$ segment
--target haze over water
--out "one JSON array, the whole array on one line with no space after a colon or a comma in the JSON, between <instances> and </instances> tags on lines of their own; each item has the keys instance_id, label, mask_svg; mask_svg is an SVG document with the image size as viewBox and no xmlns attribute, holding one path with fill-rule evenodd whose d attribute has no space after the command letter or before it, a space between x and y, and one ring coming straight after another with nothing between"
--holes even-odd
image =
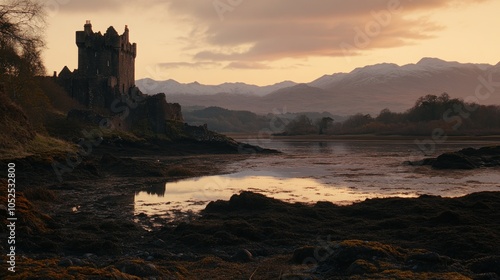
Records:
<instances>
[{"instance_id":1,"label":"haze over water","mask_svg":"<svg viewBox=\"0 0 500 280\"><path fill-rule=\"evenodd\" d=\"M374 141L354 141L350 140L316 141L238 139L265 147L280 150L284 154L268 156L256 156L229 164L227 169L231 174L216 176L209 176L166 183L165 187L156 185L155 191L137 193L135 197L135 212L164 217L169 217L176 213L190 211L196 212L203 209L209 201L220 199L228 200L233 194L248 190L286 201L313 203L317 201L328 201L339 204L347 204L368 198L397 196L402 197L414 197L425 194L453 197L481 191L500 191L500 171L499 167L471 170L434 170L427 166L405 166L404 161L415 161L425 157L412 140ZM490 144L485 142L455 142L449 141L436 147L435 156L444 152L458 150L468 147L480 147Z\"/></svg>"}]
</instances>

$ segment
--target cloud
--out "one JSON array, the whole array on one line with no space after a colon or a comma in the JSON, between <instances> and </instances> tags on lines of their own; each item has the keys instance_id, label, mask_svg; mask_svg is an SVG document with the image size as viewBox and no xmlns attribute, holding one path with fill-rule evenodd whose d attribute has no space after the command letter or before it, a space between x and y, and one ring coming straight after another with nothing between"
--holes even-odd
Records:
<instances>
[{"instance_id":1,"label":"cloud","mask_svg":"<svg viewBox=\"0 0 500 280\"><path fill-rule=\"evenodd\" d=\"M230 69L269 69L272 68L267 65L262 63L252 62L247 62L240 61L236 62L232 62L225 67L223 68Z\"/></svg>"},{"instance_id":2,"label":"cloud","mask_svg":"<svg viewBox=\"0 0 500 280\"><path fill-rule=\"evenodd\" d=\"M217 67L221 65L220 63L214 62L207 62L201 61L199 62L175 62L157 63L158 67L166 69L185 68L200 68L204 69Z\"/></svg>"},{"instance_id":3,"label":"cloud","mask_svg":"<svg viewBox=\"0 0 500 280\"><path fill-rule=\"evenodd\" d=\"M145 1L127 0L50 0L49 3L57 3L59 10L73 13L130 14L140 16L146 12L153 13L170 24L174 21L180 25L187 24L192 31L176 39L183 44L182 50L196 62L171 62L160 65L167 68L207 68L228 65L224 68L255 69L264 69L271 62L287 58L336 57L360 55L375 49L392 48L413 44L437 36L439 31L447 27L426 19L426 15L450 8L460 9L473 4L478 4L494 0L334 0L322 1L300 0L149 0ZM161 31L161 24L154 29ZM221 64L207 64L210 62Z\"/></svg>"},{"instance_id":4,"label":"cloud","mask_svg":"<svg viewBox=\"0 0 500 280\"><path fill-rule=\"evenodd\" d=\"M136 9L145 9L155 7L165 1L157 0L148 0L148 5L144 5L146 1L126 0L84 0L86 1L78 0L49 0L44 2L44 4L49 11L59 11L77 13L87 12L98 13L115 12L120 11L127 8Z\"/></svg>"},{"instance_id":5,"label":"cloud","mask_svg":"<svg viewBox=\"0 0 500 280\"><path fill-rule=\"evenodd\" d=\"M203 41L205 46L192 55L195 60L226 61L231 63L226 67L248 67L257 62L261 63L288 58L302 58L324 56L330 57L361 54L373 49L398 47L411 44L437 36L437 32L446 27L426 19L425 15L450 7L470 5L492 0L422 0L418 1L406 0L335 0L323 1L297 0L269 0L265 1L235 0L167 0L170 14L185 19L189 19L196 28L196 42Z\"/></svg>"}]
</instances>

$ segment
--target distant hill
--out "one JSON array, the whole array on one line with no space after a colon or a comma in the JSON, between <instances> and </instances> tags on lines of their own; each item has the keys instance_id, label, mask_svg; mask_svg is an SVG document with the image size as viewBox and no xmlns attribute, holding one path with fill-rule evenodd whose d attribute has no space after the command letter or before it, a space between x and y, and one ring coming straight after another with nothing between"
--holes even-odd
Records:
<instances>
[{"instance_id":1,"label":"distant hill","mask_svg":"<svg viewBox=\"0 0 500 280\"><path fill-rule=\"evenodd\" d=\"M359 112L376 114L386 107L394 111L403 111L412 106L417 98L429 94L439 95L445 91L455 98L466 98L474 95L476 88L481 85L481 76L485 80L489 80L489 74L493 82L500 81L500 63L496 65L482 64L466 64L455 62L449 62L434 58L424 58L417 63L400 66L386 63L357 68L349 73L337 73L330 75L325 75L307 84L296 84L292 82L284 82L265 87L261 87L239 83L224 84L216 86L207 86L196 83L188 84L181 84L172 80L161 82L145 79L136 82L144 93L165 92L167 100L171 102L177 102L184 106L216 106L234 110L245 110L261 114L266 114L274 111L287 112L324 111L340 115L349 115ZM489 98L478 101L482 104L500 104L500 94L492 94Z\"/></svg>"},{"instance_id":2,"label":"distant hill","mask_svg":"<svg viewBox=\"0 0 500 280\"><path fill-rule=\"evenodd\" d=\"M191 111L184 113L184 117L186 122L192 125L202 125L207 124L209 129L219 132L254 132L268 125L269 121L267 118L248 111L233 111L217 107L209 107L204 109Z\"/></svg>"},{"instance_id":3,"label":"distant hill","mask_svg":"<svg viewBox=\"0 0 500 280\"><path fill-rule=\"evenodd\" d=\"M254 133L263 130L270 131L273 133L279 133L283 131L285 124L298 116L298 114L290 114L292 113L273 115L275 114L260 115L247 111L242 111L230 110L218 107L209 107L207 108L190 110L184 111L183 115L186 122L192 125L202 125L207 124L209 129L218 132L237 132ZM344 120L345 119L339 116L334 116L326 112L321 113L309 112L305 112L304 115L313 120L321 119L323 117L330 117L338 121Z\"/></svg>"}]
</instances>

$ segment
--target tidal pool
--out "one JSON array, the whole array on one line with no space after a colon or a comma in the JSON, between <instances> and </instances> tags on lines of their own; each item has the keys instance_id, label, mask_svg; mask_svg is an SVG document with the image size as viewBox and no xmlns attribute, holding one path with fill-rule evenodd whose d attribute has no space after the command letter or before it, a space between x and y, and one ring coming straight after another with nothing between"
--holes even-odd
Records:
<instances>
[{"instance_id":1,"label":"tidal pool","mask_svg":"<svg viewBox=\"0 0 500 280\"><path fill-rule=\"evenodd\" d=\"M425 194L453 197L480 191L500 191L500 168L489 168L474 170L433 170L426 166L409 166L402 163L407 160L415 160L429 155L423 155L412 141L288 141L274 140L263 143L252 143L283 151L282 155L268 156L256 156L230 164L227 169L234 170L233 174L195 178L151 186L145 191L136 193L134 201L134 211L136 215L143 214L153 217L173 218L182 213L196 213L204 208L208 202L220 199L227 200L234 194L248 190L286 201L312 203L319 201L328 201L339 204L347 204L373 197L414 197ZM489 144L482 142L449 142L436 148L435 154L467 147L479 147Z\"/></svg>"}]
</instances>

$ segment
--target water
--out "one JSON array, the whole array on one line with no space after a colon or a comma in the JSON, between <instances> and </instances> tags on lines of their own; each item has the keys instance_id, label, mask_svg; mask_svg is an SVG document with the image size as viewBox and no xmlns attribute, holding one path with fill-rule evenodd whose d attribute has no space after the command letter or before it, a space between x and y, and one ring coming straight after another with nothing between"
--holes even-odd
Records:
<instances>
[{"instance_id":1,"label":"water","mask_svg":"<svg viewBox=\"0 0 500 280\"><path fill-rule=\"evenodd\" d=\"M226 200L243 190L248 190L286 201L312 203L318 201L329 201L339 204L347 204L373 197L414 197L425 194L453 197L480 191L500 191L500 168L487 168L475 170L434 170L427 166L415 166L403 165L404 161L414 161L425 157L412 141L351 141L347 140L329 141L306 141L274 140L258 141L247 138L247 142L282 151L281 155L251 157L245 160L232 163L227 168L235 171L230 174L189 179L155 186L148 192L140 192L135 195L135 214L143 213L166 218L173 217L181 213L196 212L204 208L209 201L220 199ZM467 147L479 147L494 143L476 142L447 142L436 147L435 155L448 151L454 151Z\"/></svg>"}]
</instances>

